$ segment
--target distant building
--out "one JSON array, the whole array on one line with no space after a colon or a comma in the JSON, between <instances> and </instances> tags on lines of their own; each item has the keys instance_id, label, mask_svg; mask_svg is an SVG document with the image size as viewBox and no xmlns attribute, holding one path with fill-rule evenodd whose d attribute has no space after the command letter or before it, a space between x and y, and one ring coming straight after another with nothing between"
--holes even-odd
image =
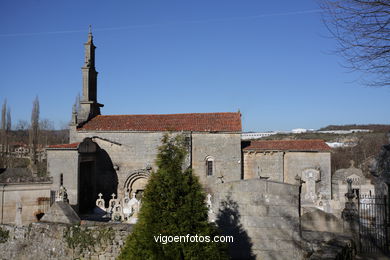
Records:
<instances>
[{"instance_id":1,"label":"distant building","mask_svg":"<svg viewBox=\"0 0 390 260\"><path fill-rule=\"evenodd\" d=\"M309 130L301 128L296 128L298 129L293 129L292 128L291 133L296 134L305 133L309 131Z\"/></svg>"},{"instance_id":2,"label":"distant building","mask_svg":"<svg viewBox=\"0 0 390 260\"><path fill-rule=\"evenodd\" d=\"M279 132L246 132L241 134L241 139L244 140L257 139L266 137L277 134Z\"/></svg>"},{"instance_id":3,"label":"distant building","mask_svg":"<svg viewBox=\"0 0 390 260\"><path fill-rule=\"evenodd\" d=\"M316 131L316 133L335 134L344 134L361 133L366 133L373 132L372 130L366 129L352 129L350 130L328 130L320 131Z\"/></svg>"},{"instance_id":4,"label":"distant building","mask_svg":"<svg viewBox=\"0 0 390 260\"><path fill-rule=\"evenodd\" d=\"M332 148L350 147L353 147L357 145L357 143L351 142L326 142L327 145Z\"/></svg>"}]
</instances>

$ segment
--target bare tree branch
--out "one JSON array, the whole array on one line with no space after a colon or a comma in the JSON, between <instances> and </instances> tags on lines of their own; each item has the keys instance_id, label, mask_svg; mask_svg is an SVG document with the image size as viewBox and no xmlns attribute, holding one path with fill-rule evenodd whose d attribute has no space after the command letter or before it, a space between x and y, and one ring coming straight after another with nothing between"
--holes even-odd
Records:
<instances>
[{"instance_id":1,"label":"bare tree branch","mask_svg":"<svg viewBox=\"0 0 390 260\"><path fill-rule=\"evenodd\" d=\"M345 67L364 72L369 79L364 83L371 86L386 86L390 84L390 0L376 0L320 0L321 6L325 11L324 20L325 24L338 43L336 51L339 54L345 59Z\"/></svg>"}]
</instances>

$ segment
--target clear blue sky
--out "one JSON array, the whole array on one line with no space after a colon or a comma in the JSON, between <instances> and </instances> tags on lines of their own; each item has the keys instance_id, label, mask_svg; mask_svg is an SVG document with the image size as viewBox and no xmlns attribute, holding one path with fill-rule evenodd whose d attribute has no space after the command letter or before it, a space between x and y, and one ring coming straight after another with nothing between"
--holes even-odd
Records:
<instances>
[{"instance_id":1,"label":"clear blue sky","mask_svg":"<svg viewBox=\"0 0 390 260\"><path fill-rule=\"evenodd\" d=\"M84 52L83 44L87 38L88 25L92 23L96 50L96 66L98 73L98 101L106 105L102 110L102 114L146 114L204 112L234 112L238 110L243 114L243 131L288 130L294 128L317 128L331 124L345 124L390 123L390 88L371 88L360 85L356 80L360 74L350 73L340 66L341 59L329 53L335 48L335 41L327 37L328 33L321 20L321 14L315 0L286 1L206 1L202 0L180 1L64 1L42 0L9 1L3 0L0 4L0 102L6 97L12 111L13 124L20 119L29 120L33 99L39 95L42 118L53 120L58 128L71 119L71 109L77 93L81 92L81 69Z\"/></svg>"}]
</instances>

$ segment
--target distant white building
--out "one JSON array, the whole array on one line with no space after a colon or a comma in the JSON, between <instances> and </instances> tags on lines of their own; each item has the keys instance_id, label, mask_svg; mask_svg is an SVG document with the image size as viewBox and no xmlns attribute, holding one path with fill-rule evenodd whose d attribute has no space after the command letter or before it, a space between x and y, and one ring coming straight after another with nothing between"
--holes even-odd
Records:
<instances>
[{"instance_id":1,"label":"distant white building","mask_svg":"<svg viewBox=\"0 0 390 260\"><path fill-rule=\"evenodd\" d=\"M366 129L352 129L350 130L330 130L320 131L316 131L317 133L321 133L338 134L343 134L360 133L358 132L363 133L367 133L372 132L372 130Z\"/></svg>"},{"instance_id":2,"label":"distant white building","mask_svg":"<svg viewBox=\"0 0 390 260\"><path fill-rule=\"evenodd\" d=\"M246 132L248 133L243 133L241 134L241 138L242 140L246 140L262 138L277 134L279 132Z\"/></svg>"},{"instance_id":3,"label":"distant white building","mask_svg":"<svg viewBox=\"0 0 390 260\"><path fill-rule=\"evenodd\" d=\"M291 133L296 134L305 133L309 131L307 129L299 128L295 128L297 129L293 129L292 128Z\"/></svg>"},{"instance_id":4,"label":"distant white building","mask_svg":"<svg viewBox=\"0 0 390 260\"><path fill-rule=\"evenodd\" d=\"M357 143L351 142L326 142L327 145L332 148L347 147L353 147L357 145Z\"/></svg>"}]
</instances>

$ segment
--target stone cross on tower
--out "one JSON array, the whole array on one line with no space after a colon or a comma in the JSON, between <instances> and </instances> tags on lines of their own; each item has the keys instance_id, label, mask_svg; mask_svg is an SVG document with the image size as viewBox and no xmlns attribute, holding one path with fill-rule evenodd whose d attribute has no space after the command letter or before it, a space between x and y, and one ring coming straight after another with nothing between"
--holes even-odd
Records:
<instances>
[{"instance_id":1,"label":"stone cross on tower","mask_svg":"<svg viewBox=\"0 0 390 260\"><path fill-rule=\"evenodd\" d=\"M82 78L83 92L82 99L80 102L80 110L77 116L77 123L83 123L100 114L100 107L103 107L103 105L97 102L97 77L98 73L95 68L95 50L96 48L93 43L93 38L91 26L89 28L88 39L86 43L84 44L85 48L85 59L84 64L82 68Z\"/></svg>"}]
</instances>

